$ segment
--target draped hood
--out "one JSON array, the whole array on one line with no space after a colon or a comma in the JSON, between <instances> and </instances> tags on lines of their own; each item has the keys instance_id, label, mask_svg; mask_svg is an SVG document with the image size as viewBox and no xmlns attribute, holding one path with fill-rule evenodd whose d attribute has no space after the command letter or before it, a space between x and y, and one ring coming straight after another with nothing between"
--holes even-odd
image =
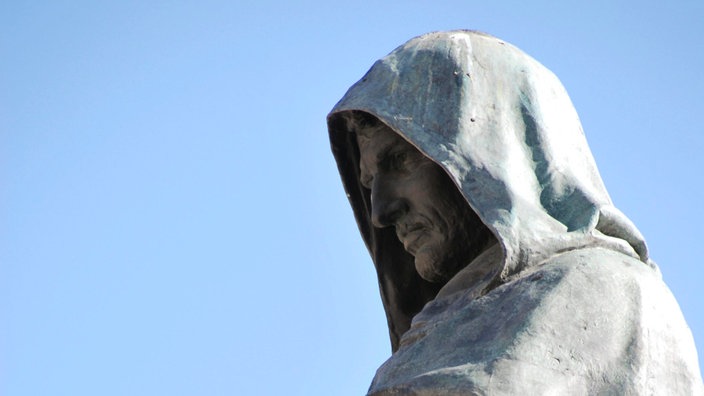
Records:
<instances>
[{"instance_id":1,"label":"draped hood","mask_svg":"<svg viewBox=\"0 0 704 396\"><path fill-rule=\"evenodd\" d=\"M353 85L328 115L328 126L332 149L360 231L376 267L382 299L385 308L393 350L397 350L400 337L409 327L412 317L434 298L442 285L428 283L417 274L411 257L396 238L393 228L374 228L371 223L371 205L369 193L359 182L359 149L346 119L360 111L376 117L444 169L473 209L498 240L503 255L492 274L489 288L498 286L559 253L580 248L598 246L629 255L655 268L649 258L645 242L639 231L613 204L604 186L585 138L579 119L563 86L550 71L517 48L492 36L472 31L432 32L412 39L375 63L362 79Z\"/></svg>"}]
</instances>

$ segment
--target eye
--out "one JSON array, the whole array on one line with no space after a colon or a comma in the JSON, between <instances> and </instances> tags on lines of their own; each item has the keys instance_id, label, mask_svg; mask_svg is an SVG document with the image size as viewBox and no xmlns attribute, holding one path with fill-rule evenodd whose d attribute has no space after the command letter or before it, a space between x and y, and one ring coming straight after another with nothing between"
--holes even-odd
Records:
<instances>
[{"instance_id":1,"label":"eye","mask_svg":"<svg viewBox=\"0 0 704 396\"><path fill-rule=\"evenodd\" d=\"M396 170L402 170L405 168L408 157L407 153L404 151L398 151L400 152L391 153L389 156L389 167Z\"/></svg>"}]
</instances>

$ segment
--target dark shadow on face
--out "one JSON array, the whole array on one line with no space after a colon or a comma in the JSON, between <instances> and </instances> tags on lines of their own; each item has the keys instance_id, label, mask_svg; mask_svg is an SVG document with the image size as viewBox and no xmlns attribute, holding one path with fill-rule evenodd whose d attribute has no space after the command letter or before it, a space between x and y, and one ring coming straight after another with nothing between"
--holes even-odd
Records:
<instances>
[{"instance_id":1,"label":"dark shadow on face","mask_svg":"<svg viewBox=\"0 0 704 396\"><path fill-rule=\"evenodd\" d=\"M356 127L357 138L360 154L360 182L370 192L372 211L371 222L377 228L393 226L399 239L407 252L414 256L416 269L422 278L433 283L445 283L495 241L494 236L478 217L443 168L427 157L407 141L378 120L374 119Z\"/></svg>"}]
</instances>

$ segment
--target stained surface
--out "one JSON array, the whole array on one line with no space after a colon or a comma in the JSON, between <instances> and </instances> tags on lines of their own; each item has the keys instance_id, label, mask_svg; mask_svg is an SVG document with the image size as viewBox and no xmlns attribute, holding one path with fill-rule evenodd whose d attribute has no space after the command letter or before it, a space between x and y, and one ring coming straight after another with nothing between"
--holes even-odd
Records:
<instances>
[{"instance_id":1,"label":"stained surface","mask_svg":"<svg viewBox=\"0 0 704 396\"><path fill-rule=\"evenodd\" d=\"M374 64L334 107L328 119L331 142L350 203L377 270L382 300L387 313L394 353L377 372L369 392L375 396L410 391L431 395L464 391L497 394L562 392L700 394L704 392L691 333L648 253L644 238L632 222L613 205L602 183L570 99L554 75L523 52L501 40L472 30L429 33L410 40ZM360 188L374 153L390 149L369 147L374 142L390 142L386 130L365 130L365 135L382 136L361 144L363 179L348 169L357 170L354 145L347 136L360 129L340 120L363 117L362 112L374 115L444 169L457 185L427 185L427 188L459 190L502 247L494 255L487 252L469 262L413 319L408 331L401 307L420 290L406 281L413 267L403 265L407 256L397 240L395 244L377 219L384 191L392 189L393 172L381 173L370 191ZM397 228L414 215L414 199L422 194L411 189L395 198L411 207L398 215ZM555 367L549 351L559 347L579 357L554 356L563 366ZM475 243L468 239L451 243ZM536 275L537 287L530 283Z\"/></svg>"}]
</instances>

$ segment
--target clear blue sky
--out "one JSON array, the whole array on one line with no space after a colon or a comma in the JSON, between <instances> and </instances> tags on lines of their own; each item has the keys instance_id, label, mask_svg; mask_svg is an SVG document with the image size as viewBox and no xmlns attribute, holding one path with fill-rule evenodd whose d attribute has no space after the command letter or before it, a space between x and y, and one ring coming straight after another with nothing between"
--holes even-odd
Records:
<instances>
[{"instance_id":1,"label":"clear blue sky","mask_svg":"<svg viewBox=\"0 0 704 396\"><path fill-rule=\"evenodd\" d=\"M330 108L375 61L406 40L427 31L466 28L486 31L518 46L554 71L564 83L579 113L605 183L616 205L640 227L692 330L702 359L704 347L704 270L700 250L704 243L704 130L701 119L704 103L704 2L698 1L481 1L385 1L317 2L225 1L3 2L0 6L0 394L9 396L52 395L359 395L365 392L376 369L391 353L373 267L357 231L328 145L325 117Z\"/></svg>"}]
</instances>

